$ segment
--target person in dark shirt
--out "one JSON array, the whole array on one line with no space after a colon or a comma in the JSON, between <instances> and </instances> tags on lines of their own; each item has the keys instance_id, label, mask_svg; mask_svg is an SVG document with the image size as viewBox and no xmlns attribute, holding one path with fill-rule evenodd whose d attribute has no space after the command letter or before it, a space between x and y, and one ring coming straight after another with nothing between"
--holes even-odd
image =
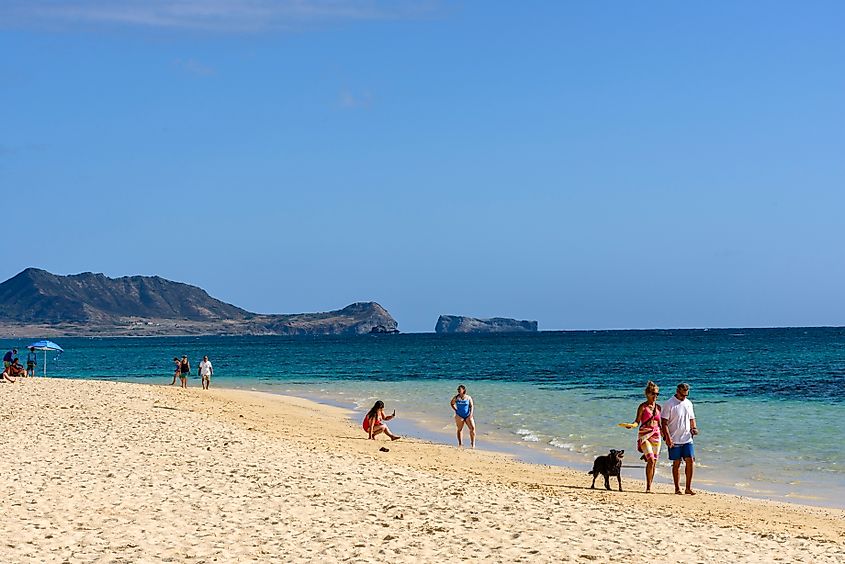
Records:
<instances>
[{"instance_id":1,"label":"person in dark shirt","mask_svg":"<svg viewBox=\"0 0 845 564\"><path fill-rule=\"evenodd\" d=\"M187 388L187 382L188 376L190 372L190 364L187 355L183 355L180 365L180 372L181 388Z\"/></svg>"},{"instance_id":2,"label":"person in dark shirt","mask_svg":"<svg viewBox=\"0 0 845 564\"><path fill-rule=\"evenodd\" d=\"M12 364L14 356L17 355L18 349L14 348L8 352L3 356L4 369L8 368Z\"/></svg>"}]
</instances>

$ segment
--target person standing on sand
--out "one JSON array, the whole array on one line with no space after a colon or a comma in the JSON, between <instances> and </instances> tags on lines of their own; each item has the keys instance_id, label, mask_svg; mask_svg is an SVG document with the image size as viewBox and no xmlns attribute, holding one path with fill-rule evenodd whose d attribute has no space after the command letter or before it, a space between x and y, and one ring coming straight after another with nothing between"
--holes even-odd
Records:
<instances>
[{"instance_id":1,"label":"person standing on sand","mask_svg":"<svg viewBox=\"0 0 845 564\"><path fill-rule=\"evenodd\" d=\"M179 368L181 384L181 388L187 388L187 380L190 373L190 364L187 355L183 355L180 364Z\"/></svg>"},{"instance_id":2,"label":"person standing on sand","mask_svg":"<svg viewBox=\"0 0 845 564\"><path fill-rule=\"evenodd\" d=\"M207 355L203 357L203 361L199 365L198 371L201 378L202 388L205 390L209 389L210 384L210 380L213 374L213 368L212 364L209 360Z\"/></svg>"},{"instance_id":3,"label":"person standing on sand","mask_svg":"<svg viewBox=\"0 0 845 564\"><path fill-rule=\"evenodd\" d=\"M378 400L366 415L362 423L363 429L368 432L368 440L375 440L376 435L383 432L386 435L393 441L400 439L400 436L392 434L388 427L383 421L389 421L396 417L395 409L391 416L385 416L384 411L384 401Z\"/></svg>"},{"instance_id":4,"label":"person standing on sand","mask_svg":"<svg viewBox=\"0 0 845 564\"><path fill-rule=\"evenodd\" d=\"M676 494L682 494L680 487L680 465L682 458L685 464L685 474L686 482L684 494L695 495L692 486L695 456L693 442L693 437L698 434L693 406L688 398L690 386L684 382L677 385L676 394L664 403L661 418L663 433L667 443L669 458L673 464L672 471Z\"/></svg>"},{"instance_id":5,"label":"person standing on sand","mask_svg":"<svg viewBox=\"0 0 845 564\"><path fill-rule=\"evenodd\" d=\"M661 436L663 432L661 424L661 410L657 400L659 393L659 388L653 381L649 381L645 389L646 401L641 403L638 407L634 423L639 425L637 444L637 450L643 454L642 458L645 460L646 493L650 493L661 446Z\"/></svg>"},{"instance_id":6,"label":"person standing on sand","mask_svg":"<svg viewBox=\"0 0 845 564\"><path fill-rule=\"evenodd\" d=\"M476 428L473 416L474 412L474 404L471 396L466 394L466 387L460 384L457 389L457 393L452 399L450 405L455 413L454 417L457 429L457 436L458 446L462 447L462 432L465 424L469 428L469 432L471 444L471 448L475 447Z\"/></svg>"},{"instance_id":7,"label":"person standing on sand","mask_svg":"<svg viewBox=\"0 0 845 564\"><path fill-rule=\"evenodd\" d=\"M177 378L179 378L181 373L181 363L178 357L173 357L173 361L175 365L175 370L173 376L173 380L171 384L171 385L175 385L176 383Z\"/></svg>"},{"instance_id":8,"label":"person standing on sand","mask_svg":"<svg viewBox=\"0 0 845 564\"><path fill-rule=\"evenodd\" d=\"M37 363L37 354L34 347L29 347L29 351L27 355L26 368L30 376L35 376L35 370Z\"/></svg>"}]
</instances>

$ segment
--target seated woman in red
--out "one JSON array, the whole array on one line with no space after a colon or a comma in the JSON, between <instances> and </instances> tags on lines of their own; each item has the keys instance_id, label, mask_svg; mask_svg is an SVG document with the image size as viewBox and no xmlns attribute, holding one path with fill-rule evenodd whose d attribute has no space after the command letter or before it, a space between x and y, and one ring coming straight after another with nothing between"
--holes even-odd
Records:
<instances>
[{"instance_id":1,"label":"seated woman in red","mask_svg":"<svg viewBox=\"0 0 845 564\"><path fill-rule=\"evenodd\" d=\"M11 377L27 377L28 375L27 371L23 367L18 358L15 358L12 363L6 370Z\"/></svg>"},{"instance_id":2,"label":"seated woman in red","mask_svg":"<svg viewBox=\"0 0 845 564\"><path fill-rule=\"evenodd\" d=\"M380 400L375 402L374 406L369 410L364 419L362 425L363 429L368 432L368 439L374 440L376 435L383 432L393 441L402 437L392 434L388 427L383 421L388 421L395 418L395 409L391 416L385 416L384 411L384 403Z\"/></svg>"},{"instance_id":3,"label":"seated woman in red","mask_svg":"<svg viewBox=\"0 0 845 564\"><path fill-rule=\"evenodd\" d=\"M16 357L4 370L0 377L0 381L4 380L13 383L16 381L16 377L27 377L27 373Z\"/></svg>"}]
</instances>

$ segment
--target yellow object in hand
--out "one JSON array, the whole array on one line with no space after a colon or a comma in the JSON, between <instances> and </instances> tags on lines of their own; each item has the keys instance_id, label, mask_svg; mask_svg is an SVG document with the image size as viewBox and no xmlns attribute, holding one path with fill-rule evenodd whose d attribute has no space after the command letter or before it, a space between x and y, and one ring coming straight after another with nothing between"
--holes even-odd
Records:
<instances>
[{"instance_id":1,"label":"yellow object in hand","mask_svg":"<svg viewBox=\"0 0 845 564\"><path fill-rule=\"evenodd\" d=\"M637 424L635 423L619 423L618 426L621 427L628 429L631 429L637 427Z\"/></svg>"}]
</instances>

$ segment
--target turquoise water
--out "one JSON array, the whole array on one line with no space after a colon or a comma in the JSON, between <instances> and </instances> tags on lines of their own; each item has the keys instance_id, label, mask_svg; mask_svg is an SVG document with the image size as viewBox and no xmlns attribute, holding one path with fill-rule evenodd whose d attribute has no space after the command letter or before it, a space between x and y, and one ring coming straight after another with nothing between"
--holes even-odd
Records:
<instances>
[{"instance_id":1,"label":"turquoise water","mask_svg":"<svg viewBox=\"0 0 845 564\"><path fill-rule=\"evenodd\" d=\"M616 422L632 421L646 381L652 379L662 387L661 400L668 399L678 381L689 381L701 435L696 438L697 484L704 489L845 508L845 457L841 449L845 436L841 423L845 412L845 329L837 328L786 329L558 332L516 335L455 335L407 334L384 336L303 338L279 337L57 338L67 352L56 359L48 357L49 376L170 383L172 357L187 354L195 367L203 354L208 354L215 366L214 386L291 393L362 410L380 398L399 414L393 431L454 443L454 432L449 401L458 383L464 383L475 400L480 446L512 451L527 459L589 469L593 457L615 447L628 451L626 475L639 478L643 473L635 451L635 432L616 427ZM667 482L670 476L664 450L657 480ZM28 342L2 340L0 346L22 348Z\"/></svg>"}]
</instances>

